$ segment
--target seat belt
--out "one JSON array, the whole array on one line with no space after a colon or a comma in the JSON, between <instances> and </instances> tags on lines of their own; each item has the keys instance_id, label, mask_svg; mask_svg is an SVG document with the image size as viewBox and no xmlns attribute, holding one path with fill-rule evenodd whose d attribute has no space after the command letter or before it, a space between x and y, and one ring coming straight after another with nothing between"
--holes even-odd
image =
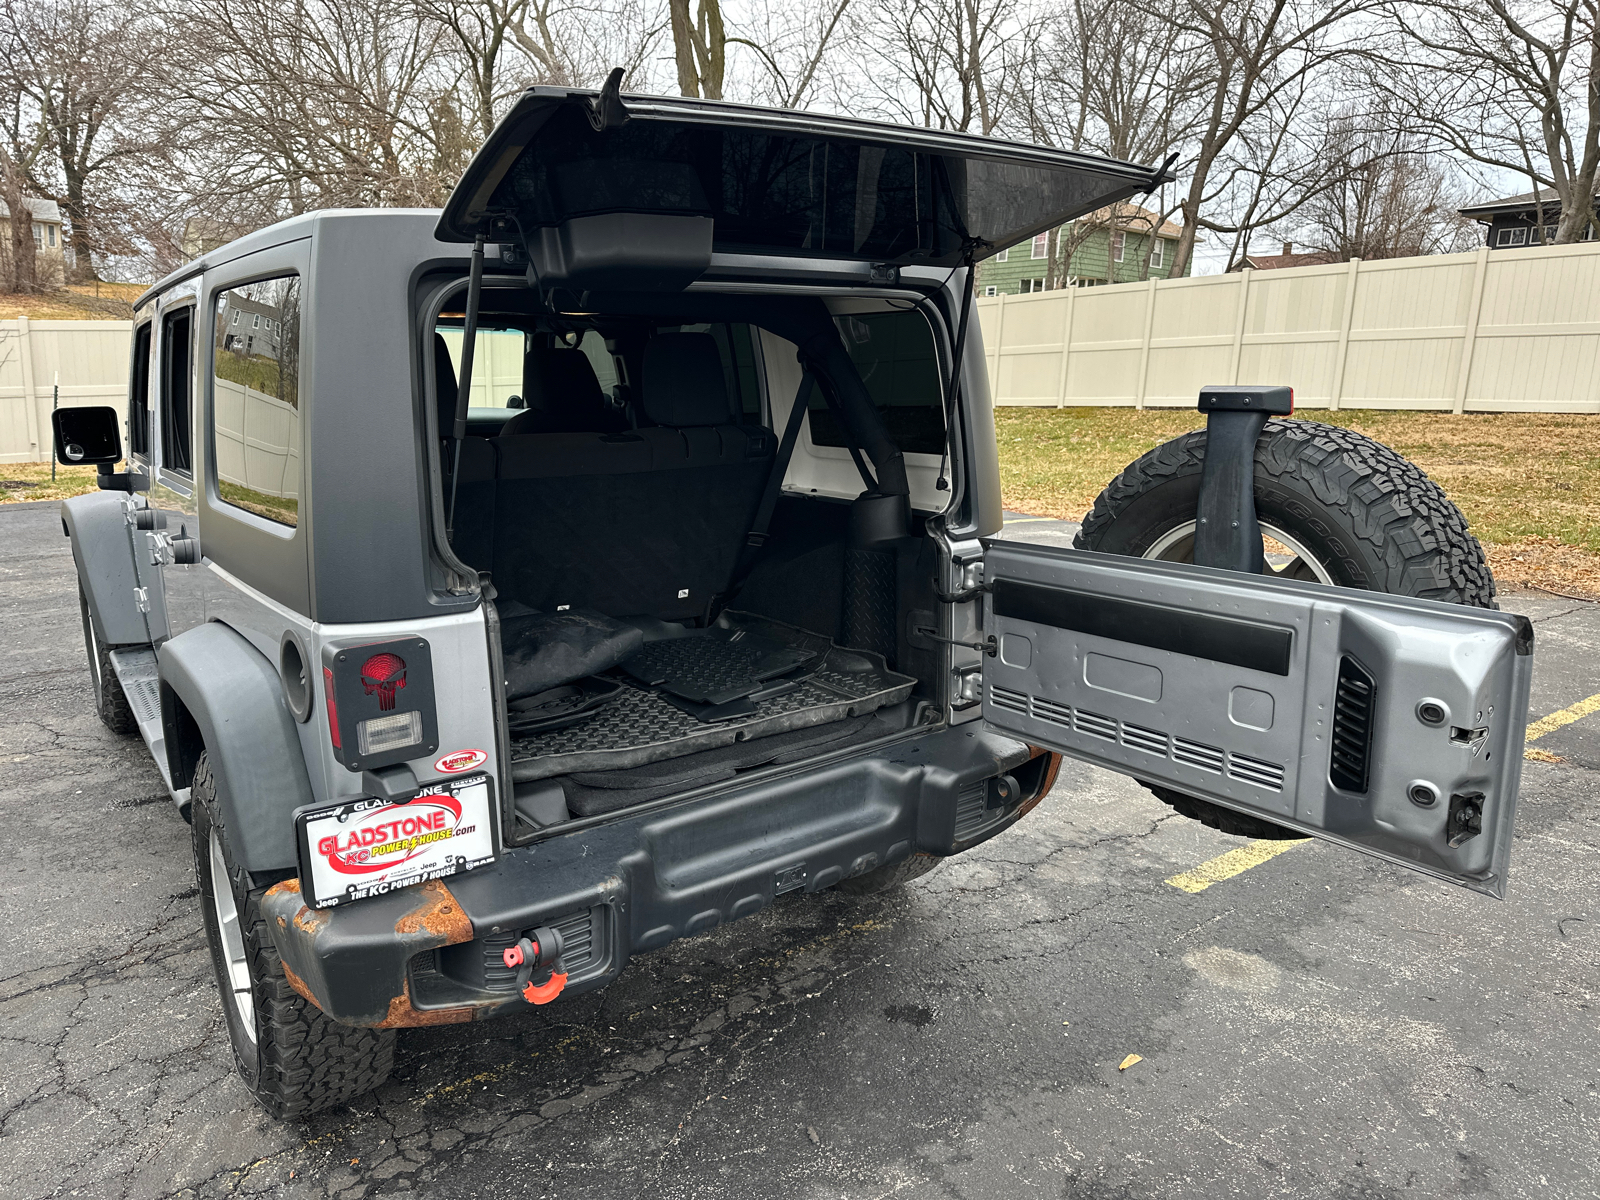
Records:
<instances>
[{"instance_id":1,"label":"seat belt","mask_svg":"<svg viewBox=\"0 0 1600 1200\"><path fill-rule=\"evenodd\" d=\"M817 385L811 370L808 366L804 371L762 496L729 585L721 598L724 603L738 592L750 574L767 540L768 531L808 403L810 390Z\"/></svg>"}]
</instances>

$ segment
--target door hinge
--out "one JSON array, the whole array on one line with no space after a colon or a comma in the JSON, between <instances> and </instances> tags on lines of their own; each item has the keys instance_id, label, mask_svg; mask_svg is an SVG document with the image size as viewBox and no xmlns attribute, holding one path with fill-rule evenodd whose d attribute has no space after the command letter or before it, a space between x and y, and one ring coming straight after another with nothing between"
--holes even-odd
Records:
<instances>
[{"instance_id":1,"label":"door hinge","mask_svg":"<svg viewBox=\"0 0 1600 1200\"><path fill-rule=\"evenodd\" d=\"M157 531L146 534L150 556L151 566L161 566L171 564L173 559L170 535L163 531Z\"/></svg>"},{"instance_id":2,"label":"door hinge","mask_svg":"<svg viewBox=\"0 0 1600 1200\"><path fill-rule=\"evenodd\" d=\"M983 696L983 675L981 666L971 666L956 672L956 684L951 704L952 708L958 710L970 708L980 703Z\"/></svg>"},{"instance_id":3,"label":"door hinge","mask_svg":"<svg viewBox=\"0 0 1600 1200\"><path fill-rule=\"evenodd\" d=\"M150 611L148 589L143 587L135 587L133 592L137 609L141 614L148 614Z\"/></svg>"}]
</instances>

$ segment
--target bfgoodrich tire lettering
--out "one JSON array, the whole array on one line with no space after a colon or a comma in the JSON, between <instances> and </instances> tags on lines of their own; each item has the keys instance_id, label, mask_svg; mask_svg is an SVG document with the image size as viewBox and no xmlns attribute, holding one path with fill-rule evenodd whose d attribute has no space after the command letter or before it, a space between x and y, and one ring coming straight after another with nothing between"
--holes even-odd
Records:
<instances>
[{"instance_id":1,"label":"bfgoodrich tire lettering","mask_svg":"<svg viewBox=\"0 0 1600 1200\"><path fill-rule=\"evenodd\" d=\"M252 877L232 860L207 754L201 754L192 783L193 816L192 835L199 899L222 1002L223 1015L239 1074L257 1101L275 1118L294 1118L346 1103L384 1083L393 1067L394 1031L351 1027L333 1022L291 988L259 907L267 887L253 885ZM249 1003L238 1003L230 966L230 940L242 950L248 973ZM218 888L227 888L238 918L238 939L227 938L219 922ZM227 877L219 879L213 869L213 832L217 832L221 866Z\"/></svg>"},{"instance_id":2,"label":"bfgoodrich tire lettering","mask_svg":"<svg viewBox=\"0 0 1600 1200\"><path fill-rule=\"evenodd\" d=\"M1285 531L1314 556L1328 578L1337 585L1484 607L1495 607L1493 579L1481 547L1456 505L1415 465L1373 439L1344 428L1303 420L1270 420L1255 446L1255 506L1261 521ZM1207 435L1201 429L1153 448L1119 474L1097 499L1074 543L1078 548L1143 557L1178 525L1195 520ZM1160 786L1144 785L1182 814L1228 833L1257 838L1289 838L1302 836L1282 827Z\"/></svg>"}]
</instances>

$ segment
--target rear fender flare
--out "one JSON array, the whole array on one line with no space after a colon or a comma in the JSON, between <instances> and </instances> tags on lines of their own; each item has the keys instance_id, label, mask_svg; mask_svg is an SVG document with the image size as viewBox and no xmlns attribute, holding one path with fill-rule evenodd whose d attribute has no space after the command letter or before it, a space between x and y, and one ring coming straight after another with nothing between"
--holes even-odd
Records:
<instances>
[{"instance_id":1,"label":"rear fender flare","mask_svg":"<svg viewBox=\"0 0 1600 1200\"><path fill-rule=\"evenodd\" d=\"M84 592L96 636L103 646L149 645L150 639L143 613L139 610L134 591L139 585L128 526L120 493L100 491L64 500L59 507L65 532L70 540L77 574Z\"/></svg>"},{"instance_id":2,"label":"rear fender flare","mask_svg":"<svg viewBox=\"0 0 1600 1200\"><path fill-rule=\"evenodd\" d=\"M209 755L230 848L239 864L254 872L293 869L297 863L293 816L296 809L315 802L295 722L284 698L278 673L272 663L235 630L213 621L191 629L163 643L158 652L161 680L162 716L174 788L189 787L201 749Z\"/></svg>"}]
</instances>

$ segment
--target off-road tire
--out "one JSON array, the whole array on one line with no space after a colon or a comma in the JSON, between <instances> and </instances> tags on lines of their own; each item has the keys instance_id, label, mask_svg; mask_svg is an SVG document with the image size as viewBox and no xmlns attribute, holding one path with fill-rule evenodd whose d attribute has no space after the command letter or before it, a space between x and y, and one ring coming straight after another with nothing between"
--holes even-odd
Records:
<instances>
[{"instance_id":1,"label":"off-road tire","mask_svg":"<svg viewBox=\"0 0 1600 1200\"><path fill-rule=\"evenodd\" d=\"M226 1024L238 1072L255 1099L275 1118L297 1118L346 1103L384 1084L393 1066L395 1032L353 1027L332 1021L291 987L259 906L267 888L236 864L221 819L215 780L206 754L200 755L192 785L192 839L199 899ZM210 838L213 827L220 831L228 878L220 882L232 891L250 975L256 1037L248 1036L233 996L214 898Z\"/></svg>"},{"instance_id":2,"label":"off-road tire","mask_svg":"<svg viewBox=\"0 0 1600 1200\"><path fill-rule=\"evenodd\" d=\"M1419 468L1374 439L1344 428L1305 420L1270 420L1255 449L1255 499L1259 517L1301 541L1339 586L1494 608L1494 581L1481 547L1458 508ZM1207 436L1201 429L1165 443L1147 452L1117 476L1096 500L1074 542L1078 548L1140 557L1174 527L1195 519ZM1226 833L1261 839L1299 838L1303 835L1267 821L1147 782L1145 786L1178 812Z\"/></svg>"},{"instance_id":3,"label":"off-road tire","mask_svg":"<svg viewBox=\"0 0 1600 1200\"><path fill-rule=\"evenodd\" d=\"M833 889L850 897L864 897L878 895L899 887L932 871L944 861L940 857L924 854L915 854L899 862L879 867L854 877L840 881Z\"/></svg>"},{"instance_id":4,"label":"off-road tire","mask_svg":"<svg viewBox=\"0 0 1600 1200\"><path fill-rule=\"evenodd\" d=\"M1458 508L1418 467L1375 440L1345 428L1305 420L1269 420L1255 450L1255 501L1260 518L1299 539L1320 561L1337 585L1482 607L1495 607L1493 579L1481 547ZM1074 542L1078 548L1140 556L1172 527L1195 518L1206 445L1204 429L1162 444L1143 455L1116 477L1097 498Z\"/></svg>"},{"instance_id":5,"label":"off-road tire","mask_svg":"<svg viewBox=\"0 0 1600 1200\"><path fill-rule=\"evenodd\" d=\"M95 634L85 592L80 581L78 588L86 654L89 662L91 687L98 717L111 732L125 737L138 731L137 721L110 660L110 648L102 645Z\"/></svg>"}]
</instances>

